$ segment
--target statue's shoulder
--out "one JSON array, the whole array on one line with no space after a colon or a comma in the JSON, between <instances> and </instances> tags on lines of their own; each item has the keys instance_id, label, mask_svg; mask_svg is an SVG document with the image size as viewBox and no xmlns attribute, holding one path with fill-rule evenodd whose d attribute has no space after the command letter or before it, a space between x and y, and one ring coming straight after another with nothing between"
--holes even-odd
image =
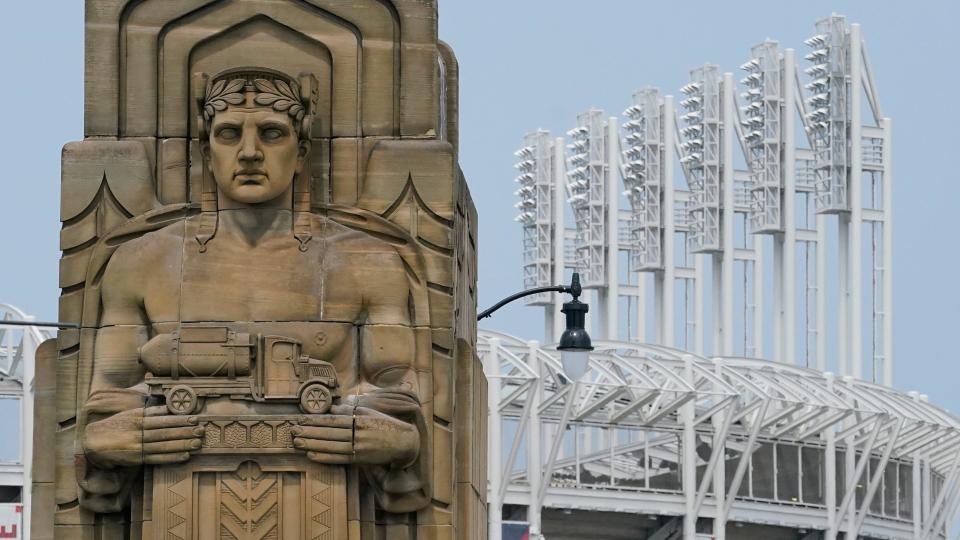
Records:
<instances>
[{"instance_id":1,"label":"statue's shoulder","mask_svg":"<svg viewBox=\"0 0 960 540\"><path fill-rule=\"evenodd\" d=\"M183 255L183 243L188 237L189 231L196 228L195 222L199 216L185 212L184 208L178 205L160 209L151 216L139 216L132 219L106 237L100 248L109 259L108 268L130 270L138 268L150 268L158 264L169 264Z\"/></svg>"},{"instance_id":2,"label":"statue's shoulder","mask_svg":"<svg viewBox=\"0 0 960 540\"><path fill-rule=\"evenodd\" d=\"M371 212L358 208L345 206L329 205L320 214L314 214L314 229L323 231L323 236L331 242L342 245L362 246L371 250L396 252L402 249L409 249L413 244L407 232L397 225Z\"/></svg>"}]
</instances>

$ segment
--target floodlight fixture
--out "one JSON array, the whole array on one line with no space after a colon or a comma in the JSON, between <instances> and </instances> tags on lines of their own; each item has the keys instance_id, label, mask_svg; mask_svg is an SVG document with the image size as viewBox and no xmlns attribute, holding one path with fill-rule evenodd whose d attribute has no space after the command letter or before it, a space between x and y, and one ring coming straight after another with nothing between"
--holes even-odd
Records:
<instances>
[{"instance_id":1,"label":"floodlight fixture","mask_svg":"<svg viewBox=\"0 0 960 540\"><path fill-rule=\"evenodd\" d=\"M804 86L806 89L813 92L822 92L827 90L829 81L825 78L818 78Z\"/></svg>"},{"instance_id":2,"label":"floodlight fixture","mask_svg":"<svg viewBox=\"0 0 960 540\"><path fill-rule=\"evenodd\" d=\"M825 48L821 48L814 51L806 55L805 57L808 61L815 62L819 62L827 58L829 50Z\"/></svg>"},{"instance_id":3,"label":"floodlight fixture","mask_svg":"<svg viewBox=\"0 0 960 540\"><path fill-rule=\"evenodd\" d=\"M568 203L572 206L579 206L586 203L587 199L587 195L582 193L578 194L575 194L568 199Z\"/></svg>"},{"instance_id":4,"label":"floodlight fixture","mask_svg":"<svg viewBox=\"0 0 960 540\"><path fill-rule=\"evenodd\" d=\"M526 158L534 156L534 147L530 146L526 146L516 151L514 155L519 158Z\"/></svg>"},{"instance_id":5,"label":"floodlight fixture","mask_svg":"<svg viewBox=\"0 0 960 540\"><path fill-rule=\"evenodd\" d=\"M829 105L829 93L821 93L811 97L808 101L814 107L823 107Z\"/></svg>"},{"instance_id":6,"label":"floodlight fixture","mask_svg":"<svg viewBox=\"0 0 960 540\"><path fill-rule=\"evenodd\" d=\"M687 113L682 117L684 121L690 123L694 123L699 121L702 117L702 112L699 110Z\"/></svg>"},{"instance_id":7,"label":"floodlight fixture","mask_svg":"<svg viewBox=\"0 0 960 540\"><path fill-rule=\"evenodd\" d=\"M524 160L517 162L514 166L515 168L523 172L529 172L533 170L535 166L535 162L532 160Z\"/></svg>"},{"instance_id":8,"label":"floodlight fixture","mask_svg":"<svg viewBox=\"0 0 960 540\"><path fill-rule=\"evenodd\" d=\"M532 224L535 220L535 214L532 212L522 212L513 219L516 221L525 224Z\"/></svg>"},{"instance_id":9,"label":"floodlight fixture","mask_svg":"<svg viewBox=\"0 0 960 540\"><path fill-rule=\"evenodd\" d=\"M630 168L633 169L639 168L643 168L645 164L638 154L636 158L630 159L626 165ZM628 154L628 152L624 154Z\"/></svg>"},{"instance_id":10,"label":"floodlight fixture","mask_svg":"<svg viewBox=\"0 0 960 540\"><path fill-rule=\"evenodd\" d=\"M823 47L827 43L828 35L824 34L820 34L813 36L804 41L805 44L812 48L816 48Z\"/></svg>"},{"instance_id":11,"label":"floodlight fixture","mask_svg":"<svg viewBox=\"0 0 960 540\"><path fill-rule=\"evenodd\" d=\"M526 209L535 208L536 204L534 200L530 199L524 199L514 204L514 207L520 209Z\"/></svg>"},{"instance_id":12,"label":"floodlight fixture","mask_svg":"<svg viewBox=\"0 0 960 540\"><path fill-rule=\"evenodd\" d=\"M828 72L828 64L824 63L818 63L805 69L806 74L812 77L820 77L825 76Z\"/></svg>"},{"instance_id":13,"label":"floodlight fixture","mask_svg":"<svg viewBox=\"0 0 960 540\"><path fill-rule=\"evenodd\" d=\"M807 119L815 122L818 121L827 119L829 115L829 109L825 108L819 108L807 114Z\"/></svg>"},{"instance_id":14,"label":"floodlight fixture","mask_svg":"<svg viewBox=\"0 0 960 540\"><path fill-rule=\"evenodd\" d=\"M567 149L576 152L585 152L588 147L588 141L584 140L578 140L568 145L567 144Z\"/></svg>"},{"instance_id":15,"label":"floodlight fixture","mask_svg":"<svg viewBox=\"0 0 960 540\"><path fill-rule=\"evenodd\" d=\"M574 154L567 160L569 164L575 168L582 168L588 164L587 157L585 154Z\"/></svg>"},{"instance_id":16,"label":"floodlight fixture","mask_svg":"<svg viewBox=\"0 0 960 540\"><path fill-rule=\"evenodd\" d=\"M524 172L515 178L515 181L522 184L527 183L533 183L534 179L534 175L530 172Z\"/></svg>"}]
</instances>

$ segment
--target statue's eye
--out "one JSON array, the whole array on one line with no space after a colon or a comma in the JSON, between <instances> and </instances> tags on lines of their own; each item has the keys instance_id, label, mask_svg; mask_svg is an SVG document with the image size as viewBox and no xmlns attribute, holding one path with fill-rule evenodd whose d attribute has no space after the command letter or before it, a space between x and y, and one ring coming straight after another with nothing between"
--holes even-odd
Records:
<instances>
[{"instance_id":1,"label":"statue's eye","mask_svg":"<svg viewBox=\"0 0 960 540\"><path fill-rule=\"evenodd\" d=\"M277 128L267 128L262 131L262 139L269 141L274 141L279 139L283 137L284 133L281 129Z\"/></svg>"},{"instance_id":2,"label":"statue's eye","mask_svg":"<svg viewBox=\"0 0 960 540\"><path fill-rule=\"evenodd\" d=\"M223 127L216 132L218 138L229 141L236 140L239 136L239 130L235 128L231 127Z\"/></svg>"}]
</instances>

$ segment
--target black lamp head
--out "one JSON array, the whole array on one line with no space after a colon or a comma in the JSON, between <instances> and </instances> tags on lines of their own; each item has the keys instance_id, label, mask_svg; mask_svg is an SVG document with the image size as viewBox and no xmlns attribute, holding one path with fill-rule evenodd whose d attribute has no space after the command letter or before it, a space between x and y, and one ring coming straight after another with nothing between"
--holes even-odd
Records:
<instances>
[{"instance_id":1,"label":"black lamp head","mask_svg":"<svg viewBox=\"0 0 960 540\"><path fill-rule=\"evenodd\" d=\"M585 315L590 307L586 304L575 299L564 304L561 311L566 315L566 328L560 338L557 349L561 351L589 351L593 350L591 339L585 328Z\"/></svg>"},{"instance_id":2,"label":"black lamp head","mask_svg":"<svg viewBox=\"0 0 960 540\"><path fill-rule=\"evenodd\" d=\"M585 317L589 309L588 304L579 301L578 298L582 291L578 273L574 273L569 291L573 296L572 300L563 304L561 311L566 315L566 328L560 338L557 349L561 351L589 351L593 350L590 337L585 328Z\"/></svg>"}]
</instances>

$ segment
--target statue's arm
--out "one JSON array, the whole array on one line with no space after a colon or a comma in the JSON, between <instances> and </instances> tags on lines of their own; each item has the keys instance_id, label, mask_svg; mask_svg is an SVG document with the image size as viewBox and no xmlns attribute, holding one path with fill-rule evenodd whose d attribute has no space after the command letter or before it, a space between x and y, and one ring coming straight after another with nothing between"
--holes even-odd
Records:
<instances>
[{"instance_id":1,"label":"statue's arm","mask_svg":"<svg viewBox=\"0 0 960 540\"><path fill-rule=\"evenodd\" d=\"M140 283L144 277L125 251L121 248L108 264L103 277L101 289L102 312L100 325L96 335L93 370L91 385L91 395L104 391L131 388L143 381L144 371L138 357L138 349L147 339L148 320L143 308L142 296L138 292L135 283Z\"/></svg>"},{"instance_id":2,"label":"statue's arm","mask_svg":"<svg viewBox=\"0 0 960 540\"><path fill-rule=\"evenodd\" d=\"M308 457L322 463L362 465L382 507L389 512L409 512L424 507L430 500L430 489L427 429L421 406L417 375L414 366L416 354L414 334L409 315L409 282L398 255L376 264L376 276L359 276L365 284L364 300L366 319L360 327L359 360L359 380L356 387L347 391L342 406L334 408L334 414L308 417L296 431L295 444L308 452Z\"/></svg>"},{"instance_id":3,"label":"statue's arm","mask_svg":"<svg viewBox=\"0 0 960 540\"><path fill-rule=\"evenodd\" d=\"M83 455L78 457L78 479L84 492L83 505L89 509L100 512L116 512L127 503L126 493L133 481L140 465L176 463L189 459L189 452L198 448L203 429L196 427L196 418L166 416L166 408L162 406L148 407L143 381L145 372L139 360L138 349L148 338L148 322L138 290L145 275L138 267L137 261L125 255L122 246L108 264L101 283L102 317L95 339L91 390L81 410L80 439Z\"/></svg>"}]
</instances>

